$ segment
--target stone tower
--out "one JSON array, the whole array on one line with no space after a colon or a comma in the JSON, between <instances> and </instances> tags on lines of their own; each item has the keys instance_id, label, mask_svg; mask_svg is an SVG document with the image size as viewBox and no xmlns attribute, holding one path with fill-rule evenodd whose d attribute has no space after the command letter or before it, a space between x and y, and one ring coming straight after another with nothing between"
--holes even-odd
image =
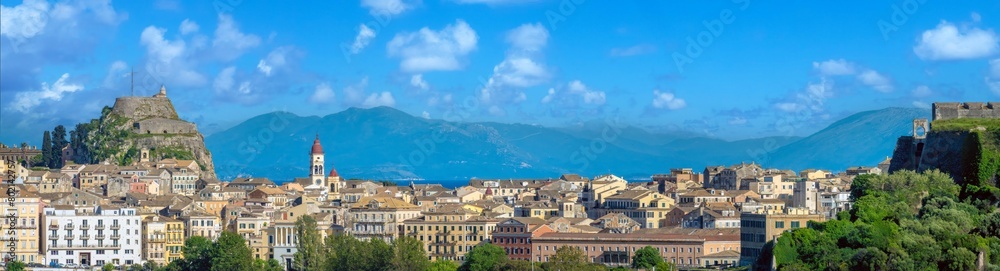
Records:
<instances>
[{"instance_id":1,"label":"stone tower","mask_svg":"<svg viewBox=\"0 0 1000 271\"><path fill-rule=\"evenodd\" d=\"M140 162L145 163L146 163L150 162L149 151L149 149L147 148L142 148L140 151Z\"/></svg>"},{"instance_id":2,"label":"stone tower","mask_svg":"<svg viewBox=\"0 0 1000 271\"><path fill-rule=\"evenodd\" d=\"M312 180L313 184L322 187L326 187L324 172L324 152L319 139L318 133L311 148L310 157L311 164L310 179Z\"/></svg>"},{"instance_id":3,"label":"stone tower","mask_svg":"<svg viewBox=\"0 0 1000 271\"><path fill-rule=\"evenodd\" d=\"M166 98L166 90L165 85L161 85L161 89L160 89L158 94L157 94L152 97L162 98Z\"/></svg>"},{"instance_id":4,"label":"stone tower","mask_svg":"<svg viewBox=\"0 0 1000 271\"><path fill-rule=\"evenodd\" d=\"M338 200L342 199L342 191L344 184L341 178L335 168L332 168L330 172L326 182L329 186L328 199L333 200Z\"/></svg>"}]
</instances>

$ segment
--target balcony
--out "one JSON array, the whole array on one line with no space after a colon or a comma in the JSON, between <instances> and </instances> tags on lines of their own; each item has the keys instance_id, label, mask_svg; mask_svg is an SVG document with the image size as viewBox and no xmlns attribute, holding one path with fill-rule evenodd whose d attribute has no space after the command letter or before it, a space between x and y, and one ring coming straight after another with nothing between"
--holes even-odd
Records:
<instances>
[{"instance_id":1,"label":"balcony","mask_svg":"<svg viewBox=\"0 0 1000 271\"><path fill-rule=\"evenodd\" d=\"M62 244L52 245L50 244L45 248L50 249L107 249L119 249L122 247L119 245L109 244L97 245L91 244L87 245L77 244Z\"/></svg>"},{"instance_id":2,"label":"balcony","mask_svg":"<svg viewBox=\"0 0 1000 271\"><path fill-rule=\"evenodd\" d=\"M90 229L90 225L86 224L82 224L81 226L80 224L80 229L83 230L88 230Z\"/></svg>"},{"instance_id":3,"label":"balcony","mask_svg":"<svg viewBox=\"0 0 1000 271\"><path fill-rule=\"evenodd\" d=\"M65 224L64 227L64 229L70 230L73 229L74 225L72 224Z\"/></svg>"},{"instance_id":4,"label":"balcony","mask_svg":"<svg viewBox=\"0 0 1000 271\"><path fill-rule=\"evenodd\" d=\"M80 239L83 240L89 240L91 236L92 235L86 234L82 235L80 235Z\"/></svg>"},{"instance_id":5,"label":"balcony","mask_svg":"<svg viewBox=\"0 0 1000 271\"><path fill-rule=\"evenodd\" d=\"M59 236L57 235L59 234L54 234L56 235L49 235L48 238L50 240L57 240Z\"/></svg>"},{"instance_id":6,"label":"balcony","mask_svg":"<svg viewBox=\"0 0 1000 271\"><path fill-rule=\"evenodd\" d=\"M95 239L101 240L105 239L105 235L101 234L99 234L95 236L97 238Z\"/></svg>"},{"instance_id":7,"label":"balcony","mask_svg":"<svg viewBox=\"0 0 1000 271\"><path fill-rule=\"evenodd\" d=\"M111 235L111 239L113 240L117 240L120 239L121 236L116 234L115 235Z\"/></svg>"},{"instance_id":8,"label":"balcony","mask_svg":"<svg viewBox=\"0 0 1000 271\"><path fill-rule=\"evenodd\" d=\"M13 227L16 229L36 229L38 228L37 225L19 224Z\"/></svg>"},{"instance_id":9,"label":"balcony","mask_svg":"<svg viewBox=\"0 0 1000 271\"><path fill-rule=\"evenodd\" d=\"M149 243L164 243L166 242L166 238L151 238L146 240Z\"/></svg>"},{"instance_id":10,"label":"balcony","mask_svg":"<svg viewBox=\"0 0 1000 271\"><path fill-rule=\"evenodd\" d=\"M49 227L49 229L57 229L60 227L56 224L50 224Z\"/></svg>"},{"instance_id":11,"label":"balcony","mask_svg":"<svg viewBox=\"0 0 1000 271\"><path fill-rule=\"evenodd\" d=\"M119 230L120 228L120 224L114 224L112 225L111 225L110 229L113 230Z\"/></svg>"},{"instance_id":12,"label":"balcony","mask_svg":"<svg viewBox=\"0 0 1000 271\"><path fill-rule=\"evenodd\" d=\"M65 235L64 238L66 240L70 240L74 239L74 235Z\"/></svg>"},{"instance_id":13,"label":"balcony","mask_svg":"<svg viewBox=\"0 0 1000 271\"><path fill-rule=\"evenodd\" d=\"M105 229L105 225L101 224L99 224L95 226L95 229L98 230L103 230Z\"/></svg>"}]
</instances>

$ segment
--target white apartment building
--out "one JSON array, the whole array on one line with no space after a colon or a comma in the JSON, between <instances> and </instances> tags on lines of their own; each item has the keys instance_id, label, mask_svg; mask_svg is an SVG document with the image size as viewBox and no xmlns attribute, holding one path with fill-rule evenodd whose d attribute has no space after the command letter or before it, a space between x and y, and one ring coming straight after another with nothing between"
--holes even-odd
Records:
<instances>
[{"instance_id":1,"label":"white apartment building","mask_svg":"<svg viewBox=\"0 0 1000 271\"><path fill-rule=\"evenodd\" d=\"M134 208L121 208L106 206L97 207L96 212L91 214L77 213L72 206L57 206L44 208L45 227L43 245L46 263L71 264L87 264L93 266L99 266L107 264L122 265L141 264L142 241L141 228L141 218Z\"/></svg>"}]
</instances>

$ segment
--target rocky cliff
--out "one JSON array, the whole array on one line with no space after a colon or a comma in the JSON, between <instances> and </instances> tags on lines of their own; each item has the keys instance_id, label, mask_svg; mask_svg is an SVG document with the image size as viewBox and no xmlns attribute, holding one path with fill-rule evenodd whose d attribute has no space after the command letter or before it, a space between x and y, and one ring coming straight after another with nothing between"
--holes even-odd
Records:
<instances>
[{"instance_id":1,"label":"rocky cliff","mask_svg":"<svg viewBox=\"0 0 1000 271\"><path fill-rule=\"evenodd\" d=\"M120 164L133 164L139 162L139 152L144 149L148 150L152 161L167 158L174 158L184 160L195 160L202 169L202 178L216 178L212 156L205 146L204 137L197 129L195 124L180 119L171 101L167 98L165 89L161 89L160 93L152 97L123 97L117 98L113 107L104 110L100 119L93 122L97 127L90 130L89 138L93 140L87 144L96 149L95 156L99 161Z\"/></svg>"}]
</instances>

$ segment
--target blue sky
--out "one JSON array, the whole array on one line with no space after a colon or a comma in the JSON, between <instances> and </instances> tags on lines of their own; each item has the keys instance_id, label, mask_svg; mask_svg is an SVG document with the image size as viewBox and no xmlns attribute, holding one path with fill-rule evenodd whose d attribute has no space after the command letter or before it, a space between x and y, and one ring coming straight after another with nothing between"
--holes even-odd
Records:
<instances>
[{"instance_id":1,"label":"blue sky","mask_svg":"<svg viewBox=\"0 0 1000 271\"><path fill-rule=\"evenodd\" d=\"M497 121L562 126L577 125L584 121L614 118L655 131L684 130L730 139L778 135L808 135L852 113L888 107L927 107L933 101L988 101L1000 96L1000 1L839 1L835 2L734 0L730 1L699 1L455 0L317 1L293 6L284 2L237 0L193 1L32 1L2 1L0 48L0 142L40 144L41 132L58 124L70 125L99 116L100 108L129 93L129 70L134 67L136 95L153 95L163 83L183 119L196 122L205 134L220 131L258 114L281 110L303 115L327 115L352 107L392 106L416 116L462 121Z\"/></svg>"}]
</instances>

